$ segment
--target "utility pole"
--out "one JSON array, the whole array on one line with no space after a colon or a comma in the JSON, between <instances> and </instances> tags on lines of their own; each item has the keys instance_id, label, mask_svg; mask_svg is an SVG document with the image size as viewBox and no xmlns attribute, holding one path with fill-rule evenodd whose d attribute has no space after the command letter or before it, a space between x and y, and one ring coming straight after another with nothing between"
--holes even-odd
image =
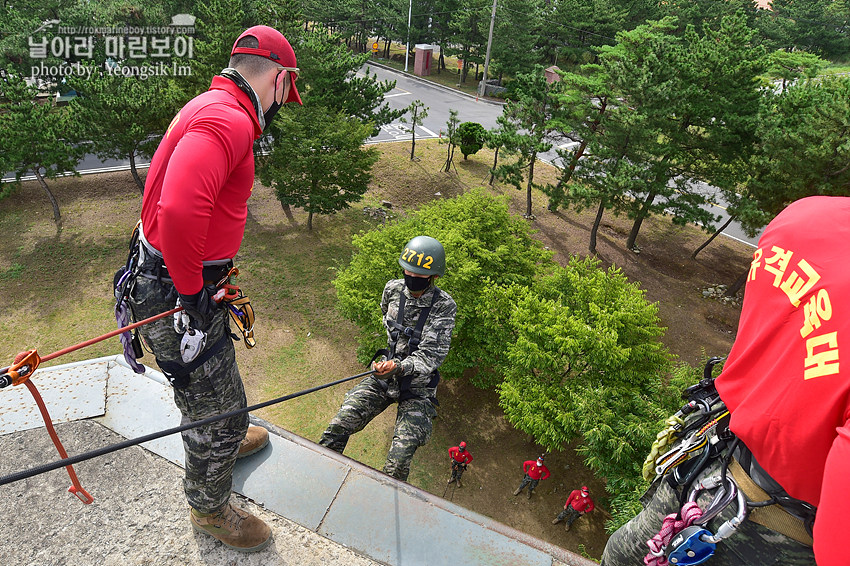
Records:
<instances>
[{"instance_id":1,"label":"utility pole","mask_svg":"<svg viewBox=\"0 0 850 566\"><path fill-rule=\"evenodd\" d=\"M407 37L405 59L405 64L404 71L408 73L409 44L411 23L412 9L412 0L409 0L408 28Z\"/></svg>"},{"instance_id":2,"label":"utility pole","mask_svg":"<svg viewBox=\"0 0 850 566\"><path fill-rule=\"evenodd\" d=\"M483 74L483 78L479 85L478 91L480 96L484 95L486 91L486 83L488 75L488 71L491 49L494 27L497 3L497 0L493 0L490 27Z\"/></svg>"}]
</instances>

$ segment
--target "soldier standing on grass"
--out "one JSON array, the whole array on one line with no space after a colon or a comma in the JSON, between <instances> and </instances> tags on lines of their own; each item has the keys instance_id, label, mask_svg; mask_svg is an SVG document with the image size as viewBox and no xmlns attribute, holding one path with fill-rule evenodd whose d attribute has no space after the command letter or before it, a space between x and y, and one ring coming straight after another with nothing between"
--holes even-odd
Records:
<instances>
[{"instance_id":1,"label":"soldier standing on grass","mask_svg":"<svg viewBox=\"0 0 850 566\"><path fill-rule=\"evenodd\" d=\"M525 474L518 488L513 493L514 497L518 495L526 486L530 486L527 495L530 500L533 491L541 480L545 480L550 476L550 472L544 464L544 455L540 455L537 460L528 460L523 463L523 469Z\"/></svg>"},{"instance_id":2,"label":"soldier standing on grass","mask_svg":"<svg viewBox=\"0 0 850 566\"><path fill-rule=\"evenodd\" d=\"M551 523L556 524L566 519L565 531L569 531L573 522L581 516L594 510L595 506L594 502L589 496L589 491L587 486L582 486L580 490L573 490L570 494L565 504L563 509Z\"/></svg>"},{"instance_id":3,"label":"soldier standing on grass","mask_svg":"<svg viewBox=\"0 0 850 566\"><path fill-rule=\"evenodd\" d=\"M456 481L458 487L462 487L461 478L468 465L474 459L466 448L466 443L462 441L459 445L449 448L448 452L450 456L451 464L451 476L447 483L450 484Z\"/></svg>"},{"instance_id":4,"label":"soldier standing on grass","mask_svg":"<svg viewBox=\"0 0 850 566\"><path fill-rule=\"evenodd\" d=\"M434 285L434 280L445 273L445 251L439 241L427 236L417 236L406 244L398 261L404 271L404 278L389 281L384 288L381 304L388 340L388 348L379 352L387 359L372 364L375 374L367 377L347 393L341 407L322 435L319 443L342 454L351 434L358 432L393 403L398 404L394 434L383 471L400 480L407 481L411 461L416 450L430 439L433 419L436 415L436 389L440 379L438 368L448 355L457 307L451 296Z\"/></svg>"}]
</instances>

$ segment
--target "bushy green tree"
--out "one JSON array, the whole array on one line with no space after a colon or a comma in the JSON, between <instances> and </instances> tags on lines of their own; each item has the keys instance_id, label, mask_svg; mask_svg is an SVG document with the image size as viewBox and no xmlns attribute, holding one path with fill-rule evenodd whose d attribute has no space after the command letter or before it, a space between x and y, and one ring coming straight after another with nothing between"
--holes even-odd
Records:
<instances>
[{"instance_id":1,"label":"bushy green tree","mask_svg":"<svg viewBox=\"0 0 850 566\"><path fill-rule=\"evenodd\" d=\"M573 258L567 266L529 286L493 287L486 296L487 332L499 337L502 355L494 356L497 371L505 377L500 385L500 403L507 417L516 427L533 436L538 443L552 450L559 450L594 427L587 423L594 410L587 410L587 403L609 405L605 400L616 390L650 398L661 383L661 377L668 369L668 354L659 340L665 330L660 325L657 305L647 302L642 291L615 267L603 272L597 260ZM597 399L593 391L607 390L607 394ZM631 445L617 450L640 450L641 446ZM631 420L634 416L623 414L615 418ZM620 427L612 418L609 427ZM628 426L620 433L628 436Z\"/></svg>"},{"instance_id":2,"label":"bushy green tree","mask_svg":"<svg viewBox=\"0 0 850 566\"><path fill-rule=\"evenodd\" d=\"M850 77L828 77L821 80L802 80L791 86L784 93L774 96L764 108L759 127L761 144L752 161L752 174L746 186L760 204L760 208L768 213L767 221L796 199L816 195L850 196L850 144L846 135L850 128Z\"/></svg>"},{"instance_id":3,"label":"bushy green tree","mask_svg":"<svg viewBox=\"0 0 850 566\"><path fill-rule=\"evenodd\" d=\"M61 214L59 204L46 181L68 172L73 172L83 154L75 118L76 104L57 107L49 100L38 98L36 89L27 85L23 77L14 73L8 73L0 79L0 138L4 156L0 162L10 172L14 172L18 182L24 175L33 174L50 201L54 220L57 224L61 222Z\"/></svg>"},{"instance_id":4,"label":"bushy green tree","mask_svg":"<svg viewBox=\"0 0 850 566\"><path fill-rule=\"evenodd\" d=\"M473 370L472 381L480 386L494 386L500 377L491 370L491 353L497 346L491 342L484 325L485 309L484 297L491 287L515 284L530 285L537 275L551 265L551 252L544 250L540 242L531 237L530 230L522 220L510 214L506 200L480 190L474 190L457 198L441 200L428 205L404 219L354 237L353 243L356 250L350 264L340 271L334 282L338 294L340 311L361 328L359 358L367 362L377 349L386 346L386 337L378 304L385 282L402 276L397 260L404 244L415 235L429 235L439 240L446 250L447 268L445 276L437 279L437 285L448 292L459 305L451 351L440 370L446 378L457 378L466 370Z\"/></svg>"},{"instance_id":5,"label":"bushy green tree","mask_svg":"<svg viewBox=\"0 0 850 566\"><path fill-rule=\"evenodd\" d=\"M283 207L298 206L308 212L307 228L312 231L313 214L330 214L346 208L363 197L371 177L371 167L378 159L377 148L362 146L371 134L372 128L356 119L320 106L305 106L291 112L283 113L273 122L272 133L275 143L270 154L262 158L259 174L261 181L274 189Z\"/></svg>"},{"instance_id":6,"label":"bushy green tree","mask_svg":"<svg viewBox=\"0 0 850 566\"><path fill-rule=\"evenodd\" d=\"M95 69L87 78L75 78L70 82L79 95L77 102L79 106L78 119L84 135L91 143L88 149L102 159L129 159L131 173L140 191L144 191L144 185L137 171L136 158L151 158L170 122L182 104L183 92L176 87L174 78L163 76L150 76L143 80L137 77L130 77L110 75L99 69Z\"/></svg>"},{"instance_id":7,"label":"bushy green tree","mask_svg":"<svg viewBox=\"0 0 850 566\"><path fill-rule=\"evenodd\" d=\"M458 126L457 135L460 150L463 155L464 159L468 159L468 155L472 155L478 152L484 145L486 134L486 130L481 124L474 122L463 122Z\"/></svg>"}]
</instances>

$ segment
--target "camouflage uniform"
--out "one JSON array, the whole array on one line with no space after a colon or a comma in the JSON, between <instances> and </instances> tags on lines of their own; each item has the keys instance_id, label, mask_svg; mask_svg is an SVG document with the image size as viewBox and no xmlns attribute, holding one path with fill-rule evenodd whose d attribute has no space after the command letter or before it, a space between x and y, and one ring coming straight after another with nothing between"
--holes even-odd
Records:
<instances>
[{"instance_id":1,"label":"camouflage uniform","mask_svg":"<svg viewBox=\"0 0 850 566\"><path fill-rule=\"evenodd\" d=\"M734 566L747 565L770 566L813 566L815 562L812 548L754 522L745 520L734 534L718 543L714 555L704 563L708 566ZM649 549L646 542L659 532L663 520L666 515L676 512L679 506L679 498L665 479L655 482L642 499L645 506L644 510L613 534L607 542L602 558L602 566L631 566L641 564ZM736 515L738 504L734 501L704 527L714 534L721 524ZM714 495L713 491L701 493L697 501L701 509L705 509ZM705 476L718 475L720 468L720 459L716 459L704 472Z\"/></svg>"},{"instance_id":2,"label":"camouflage uniform","mask_svg":"<svg viewBox=\"0 0 850 566\"><path fill-rule=\"evenodd\" d=\"M201 513L210 513L223 507L229 500L232 484L232 473L238 450L248 428L248 415L244 414L204 426L190 429L182 433L185 453L185 468L184 489L189 505ZM246 407L247 399L236 362L233 341L226 339L222 348L205 363L191 373L188 387L174 390L174 400L182 415L181 424ZM150 279L141 274L136 279L130 298L135 320L141 320L174 308L177 298L176 288L170 283ZM159 360L182 362L179 346L182 336L175 332L171 316L140 327L143 338ZM225 310L219 309L207 329L207 348L216 343L226 332L229 336L229 322Z\"/></svg>"},{"instance_id":3,"label":"camouflage uniform","mask_svg":"<svg viewBox=\"0 0 850 566\"><path fill-rule=\"evenodd\" d=\"M392 442L383 471L399 480L407 480L411 461L416 450L430 439L433 419L436 415L436 384L433 378L448 353L457 308L453 299L441 289L425 322L417 351L409 353L409 337L400 332L395 359L400 360L401 373L387 380L371 376L367 377L347 393L341 407L324 432L319 443L342 454L351 434L358 432L393 403L398 403L396 423ZM397 319L400 295L404 292L406 299L403 324L411 328L415 327L422 309L430 305L437 288L433 286L417 298L411 296L402 279L387 282L382 297L381 306L388 335L391 327L389 322Z\"/></svg>"}]
</instances>

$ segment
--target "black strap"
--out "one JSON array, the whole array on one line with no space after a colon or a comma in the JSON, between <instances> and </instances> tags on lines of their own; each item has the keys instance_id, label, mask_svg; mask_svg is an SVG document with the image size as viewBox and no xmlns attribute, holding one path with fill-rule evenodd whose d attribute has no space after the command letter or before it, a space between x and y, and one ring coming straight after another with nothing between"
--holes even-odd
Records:
<instances>
[{"instance_id":1,"label":"black strap","mask_svg":"<svg viewBox=\"0 0 850 566\"><path fill-rule=\"evenodd\" d=\"M221 338L205 351L197 358L191 362L185 365L175 361L164 361L157 358L156 360L166 378L175 389L182 389L189 385L189 375L196 369L205 363L222 348L230 337L228 333L224 333Z\"/></svg>"},{"instance_id":2,"label":"black strap","mask_svg":"<svg viewBox=\"0 0 850 566\"><path fill-rule=\"evenodd\" d=\"M408 356L412 354L416 351L421 340L421 335L426 321L434 304L439 296L440 290L436 287L430 304L421 310L416 324L414 328L404 326L404 315L406 303L406 297L403 291L400 296L397 316L395 321L389 321L390 328L389 353L388 359L395 358L396 347L401 333L409 337L408 346Z\"/></svg>"}]
</instances>

